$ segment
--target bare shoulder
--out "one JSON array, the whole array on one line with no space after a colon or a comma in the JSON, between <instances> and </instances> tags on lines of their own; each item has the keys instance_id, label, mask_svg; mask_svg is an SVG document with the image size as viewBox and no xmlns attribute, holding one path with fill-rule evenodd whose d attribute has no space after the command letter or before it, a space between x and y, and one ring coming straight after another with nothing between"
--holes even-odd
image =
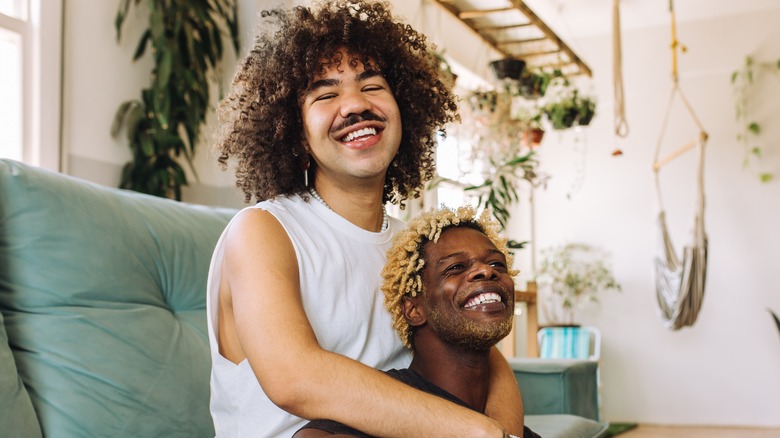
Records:
<instances>
[{"instance_id":1,"label":"bare shoulder","mask_svg":"<svg viewBox=\"0 0 780 438\"><path fill-rule=\"evenodd\" d=\"M273 214L259 208L248 208L240 212L235 218L226 235L226 242L228 249L233 248L240 248L242 244L249 245L282 244L289 243L289 239L282 226Z\"/></svg>"}]
</instances>

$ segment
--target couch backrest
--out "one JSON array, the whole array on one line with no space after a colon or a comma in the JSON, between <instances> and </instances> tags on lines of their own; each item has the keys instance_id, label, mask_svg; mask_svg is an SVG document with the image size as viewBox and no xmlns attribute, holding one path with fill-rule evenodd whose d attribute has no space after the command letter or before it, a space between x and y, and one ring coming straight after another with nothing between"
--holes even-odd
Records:
<instances>
[{"instance_id":1,"label":"couch backrest","mask_svg":"<svg viewBox=\"0 0 780 438\"><path fill-rule=\"evenodd\" d=\"M30 400L44 435L53 437L116 436L214 436L208 408L210 363L205 318L205 288L210 257L218 237L235 210L191 205L98 185L6 160L0 160L0 308L8 341L5 345L0 328L0 389L4 395L0 407L0 430L7 431L29 426L13 424L6 403L29 417ZM6 390L20 379L24 384L13 401L5 400ZM9 348L20 377L6 378Z\"/></svg>"}]
</instances>

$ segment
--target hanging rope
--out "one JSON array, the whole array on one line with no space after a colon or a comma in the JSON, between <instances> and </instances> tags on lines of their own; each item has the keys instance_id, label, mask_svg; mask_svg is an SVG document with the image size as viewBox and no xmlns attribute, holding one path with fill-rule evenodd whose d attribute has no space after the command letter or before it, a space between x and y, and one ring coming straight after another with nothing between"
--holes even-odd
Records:
<instances>
[{"instance_id":1,"label":"hanging rope","mask_svg":"<svg viewBox=\"0 0 780 438\"><path fill-rule=\"evenodd\" d=\"M622 66L622 55L621 32L619 4L621 0L613 0L613 69L614 91L614 104L615 116L614 123L615 135L619 137L624 138L629 134L629 129L625 114L625 109ZM613 151L613 155L620 155L614 153Z\"/></svg>"},{"instance_id":2,"label":"hanging rope","mask_svg":"<svg viewBox=\"0 0 780 438\"><path fill-rule=\"evenodd\" d=\"M707 265L707 239L703 221L704 211L703 168L705 147L708 136L679 86L678 75L677 50L682 48L677 41L675 19L672 0L669 3L672 25L672 71L673 85L655 152L653 168L654 172L657 200L659 206L658 223L660 239L659 254L655 259L656 291L661 315L667 328L674 330L693 325L697 318L703 300ZM667 228L660 184L659 171L666 164L693 148L699 148L696 177L696 201L692 242L684 247L682 260L677 256ZM659 159L662 142L675 96L679 97L699 130L699 137L672 152L663 159Z\"/></svg>"}]
</instances>

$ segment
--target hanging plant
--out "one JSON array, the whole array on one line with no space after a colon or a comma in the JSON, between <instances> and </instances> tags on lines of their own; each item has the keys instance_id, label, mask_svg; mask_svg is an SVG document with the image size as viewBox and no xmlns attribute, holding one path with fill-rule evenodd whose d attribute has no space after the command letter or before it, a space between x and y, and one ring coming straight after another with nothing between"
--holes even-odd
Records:
<instances>
[{"instance_id":1,"label":"hanging plant","mask_svg":"<svg viewBox=\"0 0 780 438\"><path fill-rule=\"evenodd\" d=\"M576 102L577 106L577 124L581 126L588 126L595 115L596 103L592 98L586 97L579 97Z\"/></svg>"},{"instance_id":2,"label":"hanging plant","mask_svg":"<svg viewBox=\"0 0 780 438\"><path fill-rule=\"evenodd\" d=\"M489 66L497 80L503 80L507 79L512 80L519 80L524 71L526 64L524 60L512 58L505 58L490 62Z\"/></svg>"},{"instance_id":3,"label":"hanging plant","mask_svg":"<svg viewBox=\"0 0 780 438\"><path fill-rule=\"evenodd\" d=\"M517 186L521 180L525 180L535 187L544 184L548 176L537 173L538 161L534 156L534 152L530 151L522 155L511 158L503 162L496 162L491 157L489 161L492 172L482 184L467 187L463 190L478 192L477 208L484 208L489 210L504 229L510 217L509 207L514 203L519 201Z\"/></svg>"},{"instance_id":4,"label":"hanging plant","mask_svg":"<svg viewBox=\"0 0 780 438\"><path fill-rule=\"evenodd\" d=\"M159 196L181 200L181 187L188 184L184 170L178 160L182 155L194 173L192 162L199 136L200 128L205 121L210 102L209 87L217 77L216 70L223 54L223 34L229 34L234 50L239 51L237 8L236 0L144 0L149 12L148 26L142 34L133 57L134 61L142 57L151 44L154 64L151 85L141 91L141 98L123 102L117 110L111 129L112 136L116 138L124 125L133 160L124 166L119 187ZM121 29L131 4L131 0L121 0L115 20L117 40L121 40ZM137 7L142 0L132 0Z\"/></svg>"},{"instance_id":5,"label":"hanging plant","mask_svg":"<svg viewBox=\"0 0 780 438\"><path fill-rule=\"evenodd\" d=\"M731 82L733 90L735 114L738 129L736 138L743 147L743 167L748 169L753 161L761 158L763 150L757 140L761 132L761 126L753 117L749 110L749 100L753 87L757 81L759 72L771 71L777 74L780 70L780 59L773 64L756 62L751 56L746 56L745 61L741 68L733 72L731 76ZM757 171L759 181L766 183L773 179L773 173Z\"/></svg>"},{"instance_id":6,"label":"hanging plant","mask_svg":"<svg viewBox=\"0 0 780 438\"><path fill-rule=\"evenodd\" d=\"M548 87L553 78L562 77L561 71L557 69L551 73L543 70L539 70L533 71L526 69L520 77L520 93L523 98L530 100L535 100L545 96Z\"/></svg>"}]
</instances>

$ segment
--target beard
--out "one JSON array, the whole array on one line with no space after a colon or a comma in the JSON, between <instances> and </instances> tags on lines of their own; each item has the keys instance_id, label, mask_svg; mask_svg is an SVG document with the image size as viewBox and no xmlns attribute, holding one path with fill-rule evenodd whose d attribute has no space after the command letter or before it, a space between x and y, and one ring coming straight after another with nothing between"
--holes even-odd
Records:
<instances>
[{"instance_id":1,"label":"beard","mask_svg":"<svg viewBox=\"0 0 780 438\"><path fill-rule=\"evenodd\" d=\"M443 341L455 345L468 351L479 352L487 351L510 333L514 319L511 314L501 321L477 322L468 319L459 314L453 315L448 315L436 310L428 310L428 323ZM427 302L427 308L431 309Z\"/></svg>"}]
</instances>

